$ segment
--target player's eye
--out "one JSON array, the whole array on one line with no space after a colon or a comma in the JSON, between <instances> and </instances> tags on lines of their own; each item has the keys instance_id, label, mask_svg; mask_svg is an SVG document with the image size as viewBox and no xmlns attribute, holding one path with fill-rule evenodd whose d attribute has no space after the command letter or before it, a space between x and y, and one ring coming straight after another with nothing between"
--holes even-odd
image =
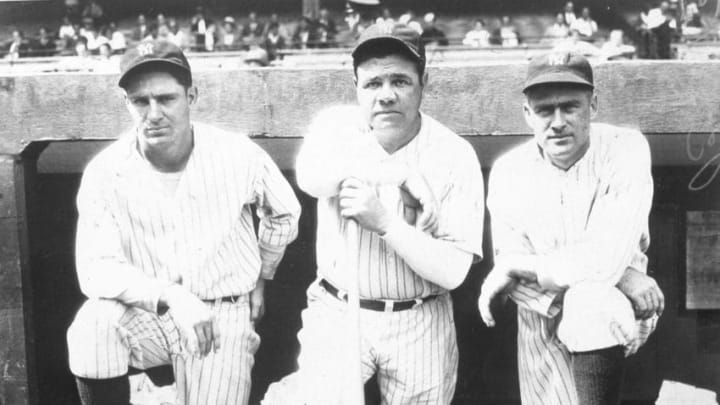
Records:
<instances>
[{"instance_id":1,"label":"player's eye","mask_svg":"<svg viewBox=\"0 0 720 405\"><path fill-rule=\"evenodd\" d=\"M408 86L410 85L410 81L407 79L403 78L393 79L393 84L394 86L403 87Z\"/></svg>"},{"instance_id":2,"label":"player's eye","mask_svg":"<svg viewBox=\"0 0 720 405\"><path fill-rule=\"evenodd\" d=\"M380 87L381 85L382 84L378 81L369 81L368 83L367 81L364 87L364 88L369 89L376 89Z\"/></svg>"}]
</instances>

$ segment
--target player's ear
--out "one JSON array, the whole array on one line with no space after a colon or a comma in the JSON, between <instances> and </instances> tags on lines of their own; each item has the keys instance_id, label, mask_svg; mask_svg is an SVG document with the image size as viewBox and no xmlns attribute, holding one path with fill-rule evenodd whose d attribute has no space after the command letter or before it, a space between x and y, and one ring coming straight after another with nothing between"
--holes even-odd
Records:
<instances>
[{"instance_id":1,"label":"player's ear","mask_svg":"<svg viewBox=\"0 0 720 405\"><path fill-rule=\"evenodd\" d=\"M358 83L357 75L353 75L353 86L356 87L357 87Z\"/></svg>"},{"instance_id":2,"label":"player's ear","mask_svg":"<svg viewBox=\"0 0 720 405\"><path fill-rule=\"evenodd\" d=\"M188 99L188 103L189 105L193 105L196 101L198 97L198 91L197 87L193 85L193 86L188 87L187 91L186 92Z\"/></svg>"},{"instance_id":3,"label":"player's ear","mask_svg":"<svg viewBox=\"0 0 720 405\"><path fill-rule=\"evenodd\" d=\"M597 92L593 91L591 96L590 103L590 107L591 119L594 119L598 111L598 103Z\"/></svg>"},{"instance_id":4,"label":"player's ear","mask_svg":"<svg viewBox=\"0 0 720 405\"><path fill-rule=\"evenodd\" d=\"M527 125L531 128L535 128L534 127L532 123L532 111L527 100L527 98L523 103L523 115Z\"/></svg>"},{"instance_id":5,"label":"player's ear","mask_svg":"<svg viewBox=\"0 0 720 405\"><path fill-rule=\"evenodd\" d=\"M427 86L429 79L429 75L427 71L426 70L423 74L421 80L422 78L421 84L423 87Z\"/></svg>"}]
</instances>

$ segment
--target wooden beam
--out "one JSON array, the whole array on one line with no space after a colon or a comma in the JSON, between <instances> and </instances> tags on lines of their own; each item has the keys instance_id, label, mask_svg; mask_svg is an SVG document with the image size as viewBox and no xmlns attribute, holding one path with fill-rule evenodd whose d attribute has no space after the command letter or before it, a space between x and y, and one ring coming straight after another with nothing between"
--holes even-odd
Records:
<instances>
[{"instance_id":1,"label":"wooden beam","mask_svg":"<svg viewBox=\"0 0 720 405\"><path fill-rule=\"evenodd\" d=\"M229 129L243 130L253 136L300 137L307 127L310 119L318 110L332 104L353 103L352 71L348 69L276 69L199 71L194 75L201 93L193 115L196 119L212 122ZM630 61L600 63L595 67L600 103L599 120L638 128L647 134L711 133L720 127L720 80L707 80L720 75L720 64L710 62ZM48 74L36 76L11 76L0 78L0 108L7 117L0 128L0 153L19 154L30 142L40 140L112 139L130 125L115 75L93 74ZM524 63L430 68L430 79L423 104L423 110L463 135L509 135L528 134L521 113L522 95L520 91L526 68Z\"/></svg>"}]
</instances>

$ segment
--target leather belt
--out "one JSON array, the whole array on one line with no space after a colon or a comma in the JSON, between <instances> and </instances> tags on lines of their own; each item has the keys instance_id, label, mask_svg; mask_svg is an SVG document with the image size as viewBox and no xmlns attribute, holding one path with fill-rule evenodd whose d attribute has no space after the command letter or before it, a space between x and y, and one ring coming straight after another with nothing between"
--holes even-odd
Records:
<instances>
[{"instance_id":1,"label":"leather belt","mask_svg":"<svg viewBox=\"0 0 720 405\"><path fill-rule=\"evenodd\" d=\"M228 303L235 303L239 301L242 297L242 295L235 295L233 296L226 296L214 299L205 299L201 300L204 302L211 303L223 302Z\"/></svg>"},{"instance_id":2,"label":"leather belt","mask_svg":"<svg viewBox=\"0 0 720 405\"><path fill-rule=\"evenodd\" d=\"M437 295L431 295L429 296L405 301L383 300L360 299L360 307L364 309L381 312L397 312L411 309L437 297ZM320 279L320 285L329 293L340 300L347 302L347 292L341 291L325 279Z\"/></svg>"}]
</instances>

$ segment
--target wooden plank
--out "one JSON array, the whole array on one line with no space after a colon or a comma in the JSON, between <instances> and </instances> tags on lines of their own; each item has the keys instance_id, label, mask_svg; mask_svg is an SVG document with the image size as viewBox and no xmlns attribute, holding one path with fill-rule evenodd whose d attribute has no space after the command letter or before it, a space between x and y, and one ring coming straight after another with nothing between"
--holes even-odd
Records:
<instances>
[{"instance_id":1,"label":"wooden plank","mask_svg":"<svg viewBox=\"0 0 720 405\"><path fill-rule=\"evenodd\" d=\"M720 309L720 265L720 211L688 211L687 215L686 268L687 274L686 305L687 309Z\"/></svg>"},{"instance_id":2,"label":"wooden plank","mask_svg":"<svg viewBox=\"0 0 720 405\"><path fill-rule=\"evenodd\" d=\"M222 69L196 72L195 77L200 90L200 97L194 113L195 119L213 122L230 129L243 130L254 136L299 137L307 127L310 119L318 110L328 105L352 102L354 98L351 69L292 69L274 68L256 70ZM706 79L720 76L720 64L711 62L630 61L597 63L596 72L600 102L599 120L636 127L649 134L711 133L720 126L720 114L716 111L720 101L720 81ZM10 118L0 128L0 153L17 154L31 141L46 139L107 139L115 137L130 124L114 74L47 74L36 76L12 76L0 78L0 107ZM525 63L475 65L432 68L423 106L425 111L463 135L528 134L521 111L523 97L520 91L526 68ZM667 78L683 78L671 81Z\"/></svg>"}]
</instances>

